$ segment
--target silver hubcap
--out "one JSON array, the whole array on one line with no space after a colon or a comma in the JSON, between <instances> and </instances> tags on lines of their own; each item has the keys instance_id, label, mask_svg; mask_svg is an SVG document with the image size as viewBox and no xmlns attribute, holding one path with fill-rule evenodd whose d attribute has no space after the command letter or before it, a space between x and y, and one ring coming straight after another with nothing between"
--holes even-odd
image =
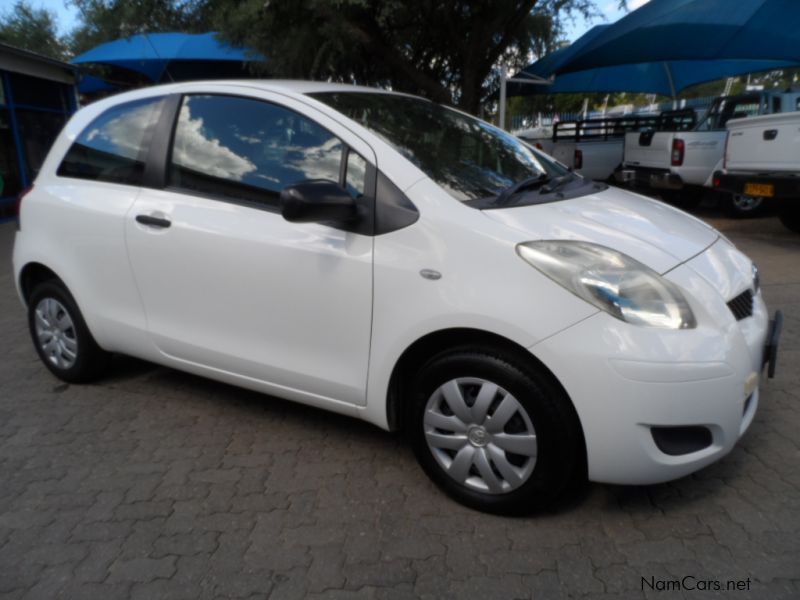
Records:
<instances>
[{"instance_id":1,"label":"silver hubcap","mask_svg":"<svg viewBox=\"0 0 800 600\"><path fill-rule=\"evenodd\" d=\"M763 201L764 198L747 196L739 194L735 194L733 197L733 203L738 210L745 211L753 210L759 207Z\"/></svg>"},{"instance_id":2,"label":"silver hubcap","mask_svg":"<svg viewBox=\"0 0 800 600\"><path fill-rule=\"evenodd\" d=\"M77 357L78 346L73 322L65 307L58 300L51 298L45 298L38 303L35 309L35 328L39 346L48 360L59 369L68 369L73 366Z\"/></svg>"},{"instance_id":3,"label":"silver hubcap","mask_svg":"<svg viewBox=\"0 0 800 600\"><path fill-rule=\"evenodd\" d=\"M528 413L514 396L490 381L478 378L458 378L447 382L434 391L425 406L424 427L427 443L436 461L451 478L468 488L492 494L506 493L519 487L527 481L535 467L538 448L536 434Z\"/></svg>"}]
</instances>

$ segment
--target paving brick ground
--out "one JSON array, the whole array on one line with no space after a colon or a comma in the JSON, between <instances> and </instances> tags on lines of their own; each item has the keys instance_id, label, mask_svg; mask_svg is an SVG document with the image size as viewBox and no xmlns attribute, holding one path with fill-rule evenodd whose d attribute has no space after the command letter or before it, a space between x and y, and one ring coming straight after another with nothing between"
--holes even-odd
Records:
<instances>
[{"instance_id":1,"label":"paving brick ground","mask_svg":"<svg viewBox=\"0 0 800 600\"><path fill-rule=\"evenodd\" d=\"M10 599L303 598L674 598L682 594L643 590L642 578L666 581L687 576L721 581L750 578L750 591L722 593L686 592L682 597L799 598L800 590L800 237L785 232L773 217L751 221L712 220L759 262L769 307L783 309L787 318L778 377L765 386L761 408L749 433L726 459L698 474L670 484L639 488L592 485L560 511L523 519L498 518L470 511L449 501L429 483L400 439L368 425L129 359L116 359L110 376L95 386L69 386L57 381L39 364L27 336L24 315L13 290L9 261L14 226L0 227L0 597Z\"/></svg>"}]
</instances>

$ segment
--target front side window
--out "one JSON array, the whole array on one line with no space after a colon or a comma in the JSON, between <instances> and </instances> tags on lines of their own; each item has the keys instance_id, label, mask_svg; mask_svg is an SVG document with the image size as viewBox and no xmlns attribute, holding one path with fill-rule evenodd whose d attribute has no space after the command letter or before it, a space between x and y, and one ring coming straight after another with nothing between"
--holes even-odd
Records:
<instances>
[{"instance_id":1,"label":"front side window","mask_svg":"<svg viewBox=\"0 0 800 600\"><path fill-rule=\"evenodd\" d=\"M557 177L567 173L565 168L539 155L515 137L478 119L423 99L395 94L360 92L325 92L309 94L378 134L458 200L468 201L497 196L504 189L526 179L539 176Z\"/></svg>"},{"instance_id":2,"label":"front side window","mask_svg":"<svg viewBox=\"0 0 800 600\"><path fill-rule=\"evenodd\" d=\"M112 107L93 120L77 138L65 156L57 172L59 176L141 186L144 173L145 158L151 132L158 115L162 98L148 98Z\"/></svg>"},{"instance_id":3,"label":"front side window","mask_svg":"<svg viewBox=\"0 0 800 600\"><path fill-rule=\"evenodd\" d=\"M239 97L216 95L193 95L184 97L176 126L170 164L169 181L171 186L202 193L276 206L281 191L288 185L311 179L326 179L339 182L344 146L340 140L321 126L291 110L263 101Z\"/></svg>"}]
</instances>

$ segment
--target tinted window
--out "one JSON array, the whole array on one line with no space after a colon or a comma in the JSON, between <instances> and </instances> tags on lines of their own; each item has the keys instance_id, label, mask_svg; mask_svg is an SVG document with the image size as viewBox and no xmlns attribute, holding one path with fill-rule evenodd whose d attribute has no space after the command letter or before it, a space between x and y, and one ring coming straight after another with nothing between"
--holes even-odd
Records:
<instances>
[{"instance_id":1,"label":"tinted window","mask_svg":"<svg viewBox=\"0 0 800 600\"><path fill-rule=\"evenodd\" d=\"M423 99L392 94L355 92L337 93L310 94L378 134L457 199L464 201L496 196L500 191L521 180L545 174L553 176L566 174L566 169L536 154L525 144L513 136L480 120Z\"/></svg>"},{"instance_id":2,"label":"tinted window","mask_svg":"<svg viewBox=\"0 0 800 600\"><path fill-rule=\"evenodd\" d=\"M184 97L176 127L171 158L170 185L209 194L271 205L276 205L281 190L288 185L311 179L327 179L339 182L343 143L329 132L312 121L290 110L267 102L231 96L196 95Z\"/></svg>"},{"instance_id":3,"label":"tinted window","mask_svg":"<svg viewBox=\"0 0 800 600\"><path fill-rule=\"evenodd\" d=\"M58 170L58 175L62 176L135 185L141 185L144 169L144 161L151 131L158 112L161 98L150 98L116 106L101 114L81 133L64 158Z\"/></svg>"}]
</instances>

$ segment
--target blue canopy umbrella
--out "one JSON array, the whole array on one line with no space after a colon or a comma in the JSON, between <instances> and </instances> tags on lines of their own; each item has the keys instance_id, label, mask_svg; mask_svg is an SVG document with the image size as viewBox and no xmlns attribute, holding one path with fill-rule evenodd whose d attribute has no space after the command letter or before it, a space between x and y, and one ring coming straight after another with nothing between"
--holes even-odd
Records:
<instances>
[{"instance_id":1,"label":"blue canopy umbrella","mask_svg":"<svg viewBox=\"0 0 800 600\"><path fill-rule=\"evenodd\" d=\"M755 60L800 62L800 0L652 0L596 34L559 65L558 72L563 73L633 63L667 61Z\"/></svg>"},{"instance_id":2,"label":"blue canopy umbrella","mask_svg":"<svg viewBox=\"0 0 800 600\"><path fill-rule=\"evenodd\" d=\"M82 94L95 94L100 92L115 91L118 87L98 77L90 75L82 75L79 80L78 85L78 91Z\"/></svg>"},{"instance_id":3,"label":"blue canopy umbrella","mask_svg":"<svg viewBox=\"0 0 800 600\"><path fill-rule=\"evenodd\" d=\"M638 49L628 51L628 63L600 67L574 72L567 71L567 67L591 48L615 25L598 25L591 29L574 43L548 55L524 69L513 78L508 86L508 95L525 95L539 93L588 92L628 92L654 93L674 97L684 89L700 83L742 74L800 66L800 62L786 59L756 59L674 60L642 61ZM528 78L547 78L556 75L551 85L527 85L513 82Z\"/></svg>"},{"instance_id":4,"label":"blue canopy umbrella","mask_svg":"<svg viewBox=\"0 0 800 600\"><path fill-rule=\"evenodd\" d=\"M169 74L169 68L177 63L204 62L228 62L241 63L249 61L263 61L263 57L240 48L234 48L217 39L215 32L200 34L164 33L140 34L102 44L70 61L74 64L98 63L120 67L141 73L153 81L160 81L165 72Z\"/></svg>"}]
</instances>

